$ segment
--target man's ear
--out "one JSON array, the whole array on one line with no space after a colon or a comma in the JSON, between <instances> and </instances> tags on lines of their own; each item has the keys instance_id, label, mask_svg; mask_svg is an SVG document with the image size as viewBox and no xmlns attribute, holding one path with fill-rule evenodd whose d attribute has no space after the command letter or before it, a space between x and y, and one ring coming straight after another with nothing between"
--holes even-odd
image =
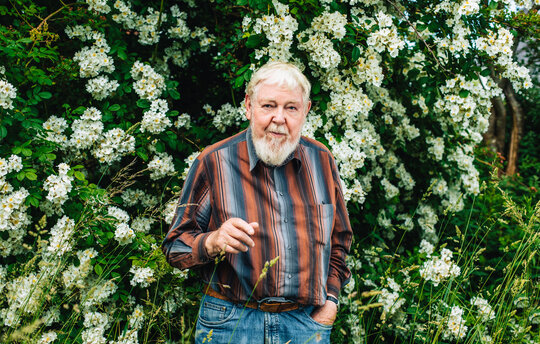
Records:
<instances>
[{"instance_id":1,"label":"man's ear","mask_svg":"<svg viewBox=\"0 0 540 344\"><path fill-rule=\"evenodd\" d=\"M246 118L249 120L251 120L251 100L248 94L246 94L245 97L245 102L246 114Z\"/></svg>"},{"instance_id":2,"label":"man's ear","mask_svg":"<svg viewBox=\"0 0 540 344\"><path fill-rule=\"evenodd\" d=\"M306 117L309 112L311 108L312 103L311 100L309 100L307 105L306 108L305 115Z\"/></svg>"}]
</instances>

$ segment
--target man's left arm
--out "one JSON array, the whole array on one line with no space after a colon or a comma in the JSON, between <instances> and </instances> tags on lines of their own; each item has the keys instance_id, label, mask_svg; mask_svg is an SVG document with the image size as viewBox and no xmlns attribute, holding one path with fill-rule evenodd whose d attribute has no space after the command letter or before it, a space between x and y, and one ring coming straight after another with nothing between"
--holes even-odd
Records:
<instances>
[{"instance_id":1,"label":"man's left arm","mask_svg":"<svg viewBox=\"0 0 540 344\"><path fill-rule=\"evenodd\" d=\"M350 223L339 176L334 159L332 157L332 175L334 184L336 211L334 224L331 237L331 252L329 266L329 270L326 288L329 296L338 299L342 287L346 284L352 274L346 264L346 257L349 252L352 241L352 229ZM332 324L336 317L338 309L337 304L333 301L327 299L325 304L314 311L312 315L313 319L324 324Z\"/></svg>"}]
</instances>

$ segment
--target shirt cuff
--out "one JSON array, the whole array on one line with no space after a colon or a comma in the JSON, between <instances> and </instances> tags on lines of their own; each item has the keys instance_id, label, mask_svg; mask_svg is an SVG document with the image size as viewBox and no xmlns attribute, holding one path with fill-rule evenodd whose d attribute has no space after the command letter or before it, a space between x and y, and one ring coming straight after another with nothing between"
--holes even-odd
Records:
<instances>
[{"instance_id":1,"label":"shirt cuff","mask_svg":"<svg viewBox=\"0 0 540 344\"><path fill-rule=\"evenodd\" d=\"M206 263L212 260L213 258L208 255L206 250L205 248L205 244L207 237L212 233L209 232L198 235L195 239L194 242L192 249L192 253L195 260L201 263Z\"/></svg>"}]
</instances>

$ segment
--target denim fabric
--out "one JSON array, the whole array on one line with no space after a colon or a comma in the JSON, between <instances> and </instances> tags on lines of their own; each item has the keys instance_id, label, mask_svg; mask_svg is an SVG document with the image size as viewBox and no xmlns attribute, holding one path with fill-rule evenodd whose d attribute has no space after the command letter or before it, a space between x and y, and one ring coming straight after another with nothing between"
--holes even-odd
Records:
<instances>
[{"instance_id":1,"label":"denim fabric","mask_svg":"<svg viewBox=\"0 0 540 344\"><path fill-rule=\"evenodd\" d=\"M302 344L306 343L329 344L332 326L320 324L313 320L310 315L314 307L309 306L292 311L279 313L270 313L248 308L206 295L202 299L196 328L195 339L196 344L208 343L215 344Z\"/></svg>"}]
</instances>

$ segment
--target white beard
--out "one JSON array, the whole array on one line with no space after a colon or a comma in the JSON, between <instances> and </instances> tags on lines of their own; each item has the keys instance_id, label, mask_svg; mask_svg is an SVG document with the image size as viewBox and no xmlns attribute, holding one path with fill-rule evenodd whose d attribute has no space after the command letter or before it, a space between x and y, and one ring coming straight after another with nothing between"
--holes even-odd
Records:
<instances>
[{"instance_id":1,"label":"white beard","mask_svg":"<svg viewBox=\"0 0 540 344\"><path fill-rule=\"evenodd\" d=\"M290 135L285 125L281 126L271 123L265 131L272 131L286 134L286 138L277 138L266 135L262 137L255 137L253 128L251 128L251 135L255 150L256 153L260 160L261 160L268 165L273 166L279 166L287 159L296 148L300 140L301 135L291 141L290 139Z\"/></svg>"}]
</instances>

